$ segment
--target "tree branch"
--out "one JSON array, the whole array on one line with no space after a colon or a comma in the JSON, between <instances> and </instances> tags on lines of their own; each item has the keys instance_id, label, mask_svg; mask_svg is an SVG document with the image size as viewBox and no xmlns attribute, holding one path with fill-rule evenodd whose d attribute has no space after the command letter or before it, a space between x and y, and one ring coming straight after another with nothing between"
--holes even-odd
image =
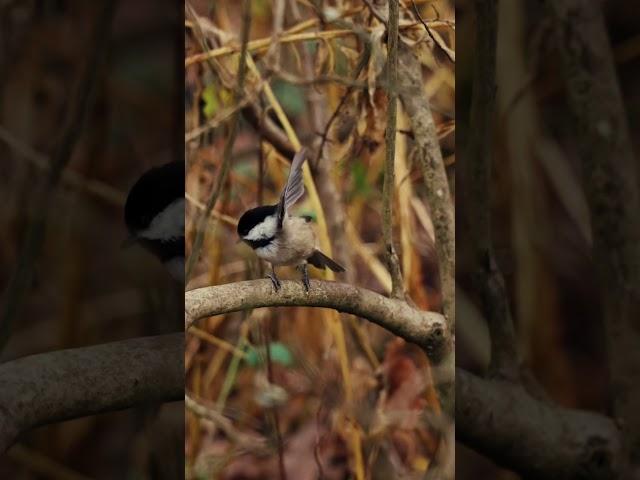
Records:
<instances>
[{"instance_id":1,"label":"tree branch","mask_svg":"<svg viewBox=\"0 0 640 480\"><path fill-rule=\"evenodd\" d=\"M476 50L474 66L473 96L471 105L469 141L466 156L469 174L466 178L465 189L474 203L474 213L467 217L470 242L474 249L475 262L474 287L480 293L483 315L487 320L491 341L491 350L490 373L512 379L518 378L519 372L519 363L515 333L503 277L496 263L492 247L491 222L490 181L493 152L493 128L494 124L497 32L497 9L495 0L475 0L476 19Z\"/></svg>"},{"instance_id":2,"label":"tree branch","mask_svg":"<svg viewBox=\"0 0 640 480\"><path fill-rule=\"evenodd\" d=\"M401 43L399 50L398 76L399 80L399 95L411 124L417 148L417 154L427 188L427 197L434 227L445 316L453 331L455 324L455 225L454 208L438 138L428 99L424 90L421 64L410 47Z\"/></svg>"},{"instance_id":3,"label":"tree branch","mask_svg":"<svg viewBox=\"0 0 640 480\"><path fill-rule=\"evenodd\" d=\"M344 283L311 280L311 289L307 293L300 282L282 281L282 287L278 292L274 292L270 280L252 280L191 290L185 293L185 330L198 320L210 316L262 307L289 306L302 306L332 308L340 312L353 314L375 323L396 335L421 347L431 358L438 359L451 350L451 337L443 316L437 313L418 310L410 306L404 301L388 298L369 290Z\"/></svg>"},{"instance_id":4,"label":"tree branch","mask_svg":"<svg viewBox=\"0 0 640 480\"><path fill-rule=\"evenodd\" d=\"M385 132L385 159L383 193L383 235L387 264L392 281L392 288L391 295L395 298L403 298L405 293L399 261L393 242L393 206L395 187L395 160L396 148L395 144L397 127L398 69L398 45L399 35L398 31L399 11L398 0L388 0L388 16L389 20L387 28L388 36L388 58L386 67L387 89L387 124ZM369 6L374 11L373 6Z\"/></svg>"},{"instance_id":5,"label":"tree branch","mask_svg":"<svg viewBox=\"0 0 640 480\"><path fill-rule=\"evenodd\" d=\"M38 426L143 404L180 400L184 394L184 333L134 339L94 346L53 352L29 356L0 365L0 453L10 447L20 434Z\"/></svg>"},{"instance_id":6,"label":"tree branch","mask_svg":"<svg viewBox=\"0 0 640 480\"><path fill-rule=\"evenodd\" d=\"M456 435L459 440L504 466L512 469L530 479L607 479L618 478L620 466L620 434L614 423L608 417L590 412L557 407L535 399L520 385L499 380L484 380L462 369L456 369Z\"/></svg>"}]
</instances>

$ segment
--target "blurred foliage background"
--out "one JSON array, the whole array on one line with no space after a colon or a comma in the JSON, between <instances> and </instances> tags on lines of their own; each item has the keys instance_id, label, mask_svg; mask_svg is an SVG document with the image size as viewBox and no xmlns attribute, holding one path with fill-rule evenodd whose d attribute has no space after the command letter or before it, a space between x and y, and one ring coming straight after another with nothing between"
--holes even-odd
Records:
<instances>
[{"instance_id":1,"label":"blurred foliage background","mask_svg":"<svg viewBox=\"0 0 640 480\"><path fill-rule=\"evenodd\" d=\"M589 214L580 176L580 165L576 150L574 122L569 110L549 21L539 3L515 0L499 2L494 168L491 187L494 244L499 265L504 274L521 351L543 391L561 405L610 413L609 380L597 274L592 259ZM472 249L465 241L465 219L476 214L474 200L465 194L460 178L464 169L462 163L458 169L457 224L457 361L459 365L481 373L486 368L489 358L488 336L485 323L478 317L475 297L471 295ZM633 140L637 142L640 122L640 93L637 87L640 70L640 18L636 7L628 2L616 0L602 3ZM458 59L456 77L459 88L456 104L460 125L458 148L465 149L470 127L468 121L472 82L475 35L473 0L457 0L456 4ZM458 478L514 478L514 474L500 471L491 463L457 443L456 448L456 473Z\"/></svg>"},{"instance_id":2,"label":"blurred foliage background","mask_svg":"<svg viewBox=\"0 0 640 480\"><path fill-rule=\"evenodd\" d=\"M333 256L348 269L336 278L388 294L391 284L382 252L381 206L387 94L380 84L386 59L385 19L387 3L355 1L251 0L251 23L247 74L240 102L234 101L243 21L242 1L186 2L185 143L187 164L187 256L196 235L196 221L213 192L220 197L206 225L205 244L186 289L265 276L252 249L237 242L236 220L248 207L275 203L286 179L297 138L309 149L309 162L324 212L324 219L309 195L296 206L296 213L314 216L318 232L326 221ZM188 332L185 351L186 387L192 401L187 403L186 450L187 478L259 479L283 477L299 479L356 479L423 478L443 437L451 429L443 417L426 356L417 348L364 321L327 310L306 308L276 308L219 316L202 321ZM439 310L441 303L431 221L422 176L414 163L412 136L405 113L400 109L396 153L395 233L407 291L419 308ZM415 14L415 8L449 52L455 51L453 6L449 1L400 2L401 39L414 48L423 66L423 87L429 96L452 183L455 158L455 64L438 48ZM241 123L231 156L225 159L224 152L236 113ZM366 47L357 31L365 31L372 39L369 57L364 56ZM280 278L300 278L293 269L279 268ZM230 173L218 191L217 181L227 161ZM322 272L311 268L311 275L322 278Z\"/></svg>"},{"instance_id":3,"label":"blurred foliage background","mask_svg":"<svg viewBox=\"0 0 640 480\"><path fill-rule=\"evenodd\" d=\"M42 254L35 261L35 276L20 316L14 320L8 344L2 352L2 361L42 352L89 345L182 329L182 290L146 252L136 248L123 250L119 247L127 235L123 220L123 208L127 190L148 167L183 157L182 92L182 6L181 2L143 0L118 3L105 69L98 75L95 103L52 202ZM52 151L61 133L80 73L91 53L89 40L104 3L75 0L0 1L0 184L2 203L0 207L0 282L3 292L16 264L26 227L33 218L33 195L45 178ZM43 427L27 434L0 461L0 478L22 479L143 478L179 478L182 474L183 407L179 404L100 415Z\"/></svg>"}]
</instances>

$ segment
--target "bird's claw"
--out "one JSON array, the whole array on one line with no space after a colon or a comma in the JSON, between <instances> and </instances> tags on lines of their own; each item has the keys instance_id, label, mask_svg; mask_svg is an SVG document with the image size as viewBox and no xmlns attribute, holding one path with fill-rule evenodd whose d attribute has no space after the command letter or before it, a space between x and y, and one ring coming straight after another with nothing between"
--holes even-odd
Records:
<instances>
[{"instance_id":1,"label":"bird's claw","mask_svg":"<svg viewBox=\"0 0 640 480\"><path fill-rule=\"evenodd\" d=\"M310 284L307 266L306 262L305 264L302 264L300 268L302 272L303 277L302 279L304 287L307 293L310 289Z\"/></svg>"},{"instance_id":2,"label":"bird's claw","mask_svg":"<svg viewBox=\"0 0 640 480\"><path fill-rule=\"evenodd\" d=\"M268 277L271 281L275 292L278 292L281 288L281 283L280 281L275 274L275 272L272 272L267 274Z\"/></svg>"}]
</instances>

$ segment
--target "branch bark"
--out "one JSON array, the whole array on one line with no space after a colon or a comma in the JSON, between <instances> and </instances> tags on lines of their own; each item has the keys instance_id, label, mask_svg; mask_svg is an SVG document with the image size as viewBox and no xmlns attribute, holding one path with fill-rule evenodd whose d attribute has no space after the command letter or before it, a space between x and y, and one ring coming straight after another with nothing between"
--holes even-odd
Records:
<instances>
[{"instance_id":1,"label":"branch bark","mask_svg":"<svg viewBox=\"0 0 640 480\"><path fill-rule=\"evenodd\" d=\"M456 369L456 438L504 466L532 479L609 479L618 478L621 463L620 450L620 434L612 420L605 416L590 412L557 407L535 399L521 385L501 380L484 380L462 369Z\"/></svg>"},{"instance_id":2,"label":"branch bark","mask_svg":"<svg viewBox=\"0 0 640 480\"><path fill-rule=\"evenodd\" d=\"M404 298L405 294L399 260L393 242L393 203L395 196L395 168L397 117L398 80L398 47L399 35L398 31L399 11L398 0L388 0L388 16L389 20L387 25L388 39L388 58L386 67L387 89L387 124L385 132L385 160L383 194L383 234L387 263L392 282L391 296L395 298ZM373 6L369 5L373 12Z\"/></svg>"},{"instance_id":3,"label":"branch bark","mask_svg":"<svg viewBox=\"0 0 640 480\"><path fill-rule=\"evenodd\" d=\"M614 415L622 426L624 444L632 469L640 472L640 332L638 320L640 316L640 201L638 170L627 123L627 118L618 84L610 43L600 3L575 0L546 2L548 10L555 22L560 57L570 108L575 118L576 138L582 166L582 176L590 210L595 262L598 270L599 282L604 293L603 314L607 339L614 404Z\"/></svg>"},{"instance_id":4,"label":"branch bark","mask_svg":"<svg viewBox=\"0 0 640 480\"><path fill-rule=\"evenodd\" d=\"M94 346L34 355L0 365L0 453L9 448L20 434L38 426L109 411L124 409L141 404L182 400L184 393L184 333L178 333L159 336L140 338Z\"/></svg>"},{"instance_id":5,"label":"branch bark","mask_svg":"<svg viewBox=\"0 0 640 480\"><path fill-rule=\"evenodd\" d=\"M424 90L421 64L411 48L400 42L398 65L399 95L411 124L417 149L417 155L427 188L427 197L434 226L443 300L443 310L453 332L455 324L455 225L454 208L438 138L428 99Z\"/></svg>"},{"instance_id":6,"label":"branch bark","mask_svg":"<svg viewBox=\"0 0 640 480\"><path fill-rule=\"evenodd\" d=\"M274 292L270 280L252 280L191 290L185 293L185 330L198 320L210 316L262 307L289 306L304 306L330 308L364 318L379 325L394 334L421 347L431 358L437 360L451 350L451 336L443 316L437 313L418 310L410 306L405 301L388 298L369 290L344 283L311 280L311 289L307 293L300 282L282 281L282 287L278 292Z\"/></svg>"}]
</instances>

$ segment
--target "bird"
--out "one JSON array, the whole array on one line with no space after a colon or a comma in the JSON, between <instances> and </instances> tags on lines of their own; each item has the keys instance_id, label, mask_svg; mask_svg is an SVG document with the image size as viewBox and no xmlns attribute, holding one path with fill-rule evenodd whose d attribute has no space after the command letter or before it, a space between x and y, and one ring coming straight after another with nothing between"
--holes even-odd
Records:
<instances>
[{"instance_id":1,"label":"bird","mask_svg":"<svg viewBox=\"0 0 640 480\"><path fill-rule=\"evenodd\" d=\"M138 244L158 258L173 278L180 282L184 282L185 248L185 199L184 195L185 181L184 161L174 161L149 169L137 180L128 193L124 209L124 220L129 236L122 246Z\"/></svg>"},{"instance_id":2,"label":"bird","mask_svg":"<svg viewBox=\"0 0 640 480\"><path fill-rule=\"evenodd\" d=\"M310 216L294 216L289 211L305 192L302 169L306 156L306 151L303 147L296 153L292 162L287 182L277 204L258 206L243 213L238 222L237 231L239 238L251 247L258 257L268 262L271 266L271 271L268 275L276 292L280 291L281 283L276 274L276 266L294 266L302 271L302 280L305 290L309 293L310 287L308 271L309 264L319 269L328 268L335 272L345 272L344 267L317 249L317 238L312 225Z\"/></svg>"}]
</instances>

